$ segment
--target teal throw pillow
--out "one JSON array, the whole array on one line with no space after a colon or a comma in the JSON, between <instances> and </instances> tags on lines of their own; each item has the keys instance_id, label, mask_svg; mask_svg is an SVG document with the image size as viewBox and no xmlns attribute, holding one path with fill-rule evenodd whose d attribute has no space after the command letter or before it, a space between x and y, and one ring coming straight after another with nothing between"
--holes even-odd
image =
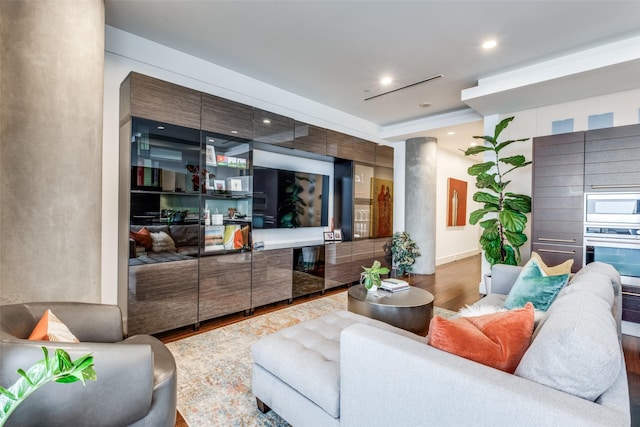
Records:
<instances>
[{"instance_id":1,"label":"teal throw pillow","mask_svg":"<svg viewBox=\"0 0 640 427\"><path fill-rule=\"evenodd\" d=\"M546 311L554 300L559 292L568 282L569 274L565 274L550 276L545 275L537 260L532 258L522 269L504 304L504 308L511 309L524 307L527 302L531 302L536 310Z\"/></svg>"}]
</instances>

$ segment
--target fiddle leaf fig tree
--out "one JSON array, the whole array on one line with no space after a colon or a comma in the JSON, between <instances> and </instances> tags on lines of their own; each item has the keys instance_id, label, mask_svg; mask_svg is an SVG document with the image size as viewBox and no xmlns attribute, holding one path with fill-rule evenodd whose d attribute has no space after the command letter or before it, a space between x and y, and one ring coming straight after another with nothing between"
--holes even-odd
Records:
<instances>
[{"instance_id":1,"label":"fiddle leaf fig tree","mask_svg":"<svg viewBox=\"0 0 640 427\"><path fill-rule=\"evenodd\" d=\"M473 200L484 206L470 213L469 222L474 225L479 223L483 231L479 241L485 253L485 257L491 266L499 264L519 265L521 257L519 248L528 240L524 232L527 221L526 214L531 211L531 196L505 191L511 182L504 177L515 170L530 165L532 161L526 161L524 155L514 155L500 158L501 151L512 144L529 140L527 138L498 142L499 136L514 118L509 116L496 125L493 136L474 136L475 139L484 139L484 145L470 147L465 151L465 155L485 154L485 159L489 157L488 161L471 166L468 170L469 175L476 177L476 186L479 190L473 196Z\"/></svg>"}]
</instances>

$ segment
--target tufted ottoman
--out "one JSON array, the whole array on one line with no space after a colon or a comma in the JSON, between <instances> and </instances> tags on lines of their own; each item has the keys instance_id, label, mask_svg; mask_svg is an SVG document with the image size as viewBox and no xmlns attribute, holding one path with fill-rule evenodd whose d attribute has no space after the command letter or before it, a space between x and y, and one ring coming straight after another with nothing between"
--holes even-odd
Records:
<instances>
[{"instance_id":1,"label":"tufted ottoman","mask_svg":"<svg viewBox=\"0 0 640 427\"><path fill-rule=\"evenodd\" d=\"M337 311L320 317L297 324L261 338L252 347L253 364L252 375L252 390L257 399L259 409L263 412L272 409L294 426L308 425L311 418L316 425L338 425L340 416L340 335L342 330L354 324L368 324L418 340L424 338L379 321L346 311Z\"/></svg>"}]
</instances>

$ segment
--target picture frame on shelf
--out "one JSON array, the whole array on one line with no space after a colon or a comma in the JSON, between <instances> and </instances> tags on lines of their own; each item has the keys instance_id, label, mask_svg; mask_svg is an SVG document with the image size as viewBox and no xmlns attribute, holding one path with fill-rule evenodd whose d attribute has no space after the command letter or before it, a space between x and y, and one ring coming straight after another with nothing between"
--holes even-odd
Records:
<instances>
[{"instance_id":1,"label":"picture frame on shelf","mask_svg":"<svg viewBox=\"0 0 640 427\"><path fill-rule=\"evenodd\" d=\"M210 173L206 173L205 176L205 188L208 190L215 190L214 179L215 175Z\"/></svg>"},{"instance_id":2,"label":"picture frame on shelf","mask_svg":"<svg viewBox=\"0 0 640 427\"><path fill-rule=\"evenodd\" d=\"M340 229L335 229L333 232L334 241L342 241L342 230Z\"/></svg>"},{"instance_id":3,"label":"picture frame on shelf","mask_svg":"<svg viewBox=\"0 0 640 427\"><path fill-rule=\"evenodd\" d=\"M230 191L243 191L242 184L242 179L238 178L229 178L229 186Z\"/></svg>"},{"instance_id":4,"label":"picture frame on shelf","mask_svg":"<svg viewBox=\"0 0 640 427\"><path fill-rule=\"evenodd\" d=\"M225 181L223 180L214 180L214 185L213 189L217 191L225 191Z\"/></svg>"},{"instance_id":5,"label":"picture frame on shelf","mask_svg":"<svg viewBox=\"0 0 640 427\"><path fill-rule=\"evenodd\" d=\"M334 240L334 233L329 231L330 232L323 232L325 242L333 242Z\"/></svg>"},{"instance_id":6,"label":"picture frame on shelf","mask_svg":"<svg viewBox=\"0 0 640 427\"><path fill-rule=\"evenodd\" d=\"M206 147L206 164L211 166L215 166L217 165L216 158L215 148L213 145L207 144Z\"/></svg>"}]
</instances>

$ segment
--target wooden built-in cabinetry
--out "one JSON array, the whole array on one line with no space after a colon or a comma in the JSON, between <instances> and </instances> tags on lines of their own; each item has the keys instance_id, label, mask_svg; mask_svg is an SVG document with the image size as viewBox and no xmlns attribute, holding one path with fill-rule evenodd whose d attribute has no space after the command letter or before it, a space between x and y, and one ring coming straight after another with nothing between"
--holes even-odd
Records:
<instances>
[{"instance_id":1,"label":"wooden built-in cabinetry","mask_svg":"<svg viewBox=\"0 0 640 427\"><path fill-rule=\"evenodd\" d=\"M207 94L202 94L202 104L201 129L249 140L253 139L253 108L233 101Z\"/></svg>"},{"instance_id":2,"label":"wooden built-in cabinetry","mask_svg":"<svg viewBox=\"0 0 640 427\"><path fill-rule=\"evenodd\" d=\"M253 255L251 271L252 271L252 299L251 306L253 308L280 301L289 300L292 298L292 292L293 248L285 248L283 249L278 249L254 251Z\"/></svg>"},{"instance_id":3,"label":"wooden built-in cabinetry","mask_svg":"<svg viewBox=\"0 0 640 427\"><path fill-rule=\"evenodd\" d=\"M287 117L132 72L121 84L120 101L120 141L119 302L127 311L128 333L157 333L237 312L249 312L260 306L293 298L310 292L321 291L358 281L363 266L370 266L377 257L384 263L383 238L352 241L353 209L353 178L354 162L381 170L385 179L392 178L393 148L379 145L359 138L298 121ZM269 151L284 152L289 148L292 156L329 159L333 157L336 170L345 169L334 176L336 229L343 227L343 242L306 248L316 251L313 263L303 256L304 247L252 251L250 239L237 248L220 247L219 234L211 233L218 226L238 225L242 229L251 226L253 151L254 144ZM189 242L167 255L150 260L130 241L130 231L137 232L144 226L170 232L172 225ZM227 212L234 210L244 215L227 217ZM230 157L238 160L237 164L226 163Z\"/></svg>"},{"instance_id":4,"label":"wooden built-in cabinetry","mask_svg":"<svg viewBox=\"0 0 640 427\"><path fill-rule=\"evenodd\" d=\"M533 138L533 187L532 218L532 250L537 252L548 265L555 265L570 259L574 260L572 271L577 272L582 266L583 251L582 247L583 237L584 201L583 190L584 168L584 132L578 132Z\"/></svg>"},{"instance_id":5,"label":"wooden built-in cabinetry","mask_svg":"<svg viewBox=\"0 0 640 427\"><path fill-rule=\"evenodd\" d=\"M586 131L585 140L584 173L585 171L584 192L592 192L640 191L640 169L639 165L640 153L640 125L630 125L618 127Z\"/></svg>"}]
</instances>

